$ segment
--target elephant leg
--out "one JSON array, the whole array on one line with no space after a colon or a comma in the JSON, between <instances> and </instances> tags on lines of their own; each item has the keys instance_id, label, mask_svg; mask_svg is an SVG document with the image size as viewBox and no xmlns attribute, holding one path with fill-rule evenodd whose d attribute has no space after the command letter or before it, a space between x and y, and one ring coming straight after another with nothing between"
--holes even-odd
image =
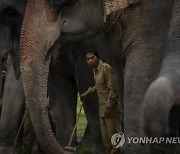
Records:
<instances>
[{"instance_id":1,"label":"elephant leg","mask_svg":"<svg viewBox=\"0 0 180 154\"><path fill-rule=\"evenodd\" d=\"M50 99L50 108L53 114L53 118L55 123L56 138L61 145L63 146L67 146L69 142L72 131L75 123L76 117L77 94L77 89L75 81L72 77L62 76L68 72L73 73L73 68L69 67L71 65L66 65L67 63L66 62L61 65L63 60L62 61L58 59L56 65L52 67L51 65L50 70L50 71L48 87L48 92ZM75 145L77 141L76 140L76 135L72 143ZM63 69L65 69L65 73L64 71Z\"/></svg>"},{"instance_id":2,"label":"elephant leg","mask_svg":"<svg viewBox=\"0 0 180 154\"><path fill-rule=\"evenodd\" d=\"M50 98L52 104L51 109L53 112L55 124L56 132L56 137L59 142L62 146L67 146L69 142L72 131L75 123L76 115L77 94L75 82L73 85L72 82L72 81L67 79L63 77L59 77L59 78L62 84L58 84L56 83L58 86L57 91L52 95L54 95L52 99ZM75 139L73 143L76 143Z\"/></svg>"},{"instance_id":3,"label":"elephant leg","mask_svg":"<svg viewBox=\"0 0 180 154\"><path fill-rule=\"evenodd\" d=\"M102 142L102 140L100 128L99 114L97 113L99 112L98 107L98 103L97 96L93 95L86 98L86 99L83 103L85 104L83 105L87 120L88 123L83 137L80 144L86 146L95 147L95 153L99 154L104 153L104 146Z\"/></svg>"},{"instance_id":4,"label":"elephant leg","mask_svg":"<svg viewBox=\"0 0 180 154\"><path fill-rule=\"evenodd\" d=\"M20 122L21 120L24 107L24 103L25 99L23 89L21 77L19 80L16 80L14 73L13 66L10 64L7 69L7 74L5 83L4 87L4 91L2 103L2 110L0 122L0 153L3 154L11 154L13 149L13 146L16 135L19 128Z\"/></svg>"},{"instance_id":5,"label":"elephant leg","mask_svg":"<svg viewBox=\"0 0 180 154\"><path fill-rule=\"evenodd\" d=\"M142 137L144 136L144 132L142 130L142 126L143 104L143 98L148 87L155 77L158 71L161 59L161 57L160 53L155 54L157 55L152 55L147 58L147 51L148 51L150 55L150 51L139 48L139 49L135 48L132 52L128 54L126 61L125 70L124 91L124 126L125 136L128 137ZM144 153L148 154L149 152L149 145L147 144L142 145L140 144L135 144L127 142L125 144L125 153L129 154L133 153L134 154L144 154Z\"/></svg>"},{"instance_id":6,"label":"elephant leg","mask_svg":"<svg viewBox=\"0 0 180 154\"><path fill-rule=\"evenodd\" d=\"M169 24L169 28L167 37L166 46L165 52L163 56L163 59L160 71L159 71L157 79L151 84L146 93L144 100L145 107L144 114L144 129L148 136L173 136L180 137L179 131L179 127L180 113L179 115L180 106L179 108L180 102L180 64L180 25L180 1L174 1L173 4L171 16L171 20ZM175 145L168 144L163 147L169 148L171 153L179 153L180 149L174 148ZM156 115L156 120L151 120L155 117Z\"/></svg>"}]
</instances>

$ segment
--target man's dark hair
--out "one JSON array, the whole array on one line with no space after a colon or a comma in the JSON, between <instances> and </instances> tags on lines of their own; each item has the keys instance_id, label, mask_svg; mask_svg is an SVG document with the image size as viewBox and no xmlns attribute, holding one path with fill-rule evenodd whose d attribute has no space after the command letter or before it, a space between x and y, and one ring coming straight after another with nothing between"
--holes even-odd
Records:
<instances>
[{"instance_id":1,"label":"man's dark hair","mask_svg":"<svg viewBox=\"0 0 180 154\"><path fill-rule=\"evenodd\" d=\"M85 57L87 53L93 53L99 60L100 58L99 54L96 48L94 47L89 47L84 50L84 55Z\"/></svg>"}]
</instances>

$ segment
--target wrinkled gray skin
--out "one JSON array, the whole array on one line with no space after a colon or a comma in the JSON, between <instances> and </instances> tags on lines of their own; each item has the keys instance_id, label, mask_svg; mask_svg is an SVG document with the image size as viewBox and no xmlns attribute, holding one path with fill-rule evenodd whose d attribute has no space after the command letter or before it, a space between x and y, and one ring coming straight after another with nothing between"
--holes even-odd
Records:
<instances>
[{"instance_id":1,"label":"wrinkled gray skin","mask_svg":"<svg viewBox=\"0 0 180 154\"><path fill-rule=\"evenodd\" d=\"M4 154L12 153L13 144L20 122L21 116L23 113L23 105L24 97L22 85L21 80L16 80L14 75L14 71L12 65L8 64L8 68L4 94L3 100L3 106L2 117L0 121L0 140L1 145L0 149L0 153L6 153ZM74 87L68 87L69 83L72 83L75 79L70 79L63 74L67 74L68 70L72 74L71 68L67 69L66 66L71 67L72 59L68 61L64 60L67 65L62 67L66 69L65 71L58 68L60 72L64 72L58 77L58 81L59 79L63 85L58 87L59 90L56 94L53 89L51 100L52 98L53 102L54 102L52 106L54 109L55 117L56 115L57 129L58 129L56 135L60 143L64 146L68 144L69 138L70 133L71 135L72 128L74 125L75 117L72 111L73 110L75 111L76 103L77 88L74 84ZM82 141L82 144L90 144L95 143L96 147L102 147L99 133L97 133L99 130L99 125L97 117L98 110L97 112L91 112L86 106L86 113L88 114L89 124L87 128L86 133ZM64 112L66 108L69 115L67 118L61 118L59 111L61 108ZM97 108L97 103L92 99L88 99L87 104L91 104L95 108ZM18 40L18 33L21 31L17 31L16 37L9 36L13 43L13 39ZM18 41L14 44L17 48L15 53L18 54ZM87 83L82 84L84 85L78 85L88 88ZM13 31L13 27L9 26L9 30ZM60 63L62 63L63 57L60 59ZM17 7L13 2L12 6ZM71 93L70 95L71 90L74 96L73 98ZM10 107L13 107L16 106L14 110ZM19 56L14 54L11 56ZM6 42L2 39L5 45ZM19 27L20 29L20 23L18 23ZM14 106L11 105L13 101ZM17 67L19 64L14 65ZM58 137L61 136L62 140ZM8 62L10 64L10 58ZM74 116L70 116L71 113ZM89 114L93 114L90 117ZM5 30L1 32L6 32ZM98 46L103 46L102 44ZM77 59L82 59L81 57ZM59 99L61 103L60 105ZM20 3L23 5L25 4ZM20 91L17 93L15 92ZM75 77L73 73L74 78ZM57 85L57 83L54 84ZM61 114L64 115L64 113ZM63 122L66 121L66 123ZM17 58L19 57L14 57ZM78 70L81 71L83 70ZM78 88L81 89L83 88Z\"/></svg>"},{"instance_id":2,"label":"wrinkled gray skin","mask_svg":"<svg viewBox=\"0 0 180 154\"><path fill-rule=\"evenodd\" d=\"M2 103L3 87L4 87L2 81L3 83L2 76L3 62L3 58L8 55L9 51L11 55L11 58L15 72L16 77L18 80L20 73L19 64L20 66L19 59L19 46L20 36L19 38L22 23L25 10L26 6L27 0L1 0L0 3L0 41L1 39L0 48L0 98Z\"/></svg>"},{"instance_id":3,"label":"wrinkled gray skin","mask_svg":"<svg viewBox=\"0 0 180 154\"><path fill-rule=\"evenodd\" d=\"M6 54L11 50L11 55L13 62L13 66L11 63L9 58L8 65L7 76L5 84L5 89L2 101L3 105L2 113L0 123L0 153L6 153L4 154L12 153L13 144L20 122L21 116L23 112L24 95L23 91L21 77L19 80L15 80L19 77L19 45L19 38L21 25L23 16L23 12L25 7L26 2L16 1L0 1L1 11L1 23L2 27L0 35L1 39L1 53L3 57ZM75 117L72 111L73 110L75 111L76 103L77 88L75 85L71 87L66 86L70 83L75 81L68 78L63 75L57 77L62 81L63 85L59 87L59 92L64 95L59 95L59 93L55 93L59 96L57 97L54 96L50 98L56 101L52 105L56 110L54 111L57 118L56 120L60 127L57 135L57 139L61 134L58 134L61 132L64 139L62 140L57 140L64 145L67 145L67 140L69 140L69 136L73 126L74 125ZM88 116L88 120L90 124L88 125L86 133L84 137L83 141L87 143L87 140L89 139L93 140L89 143L95 143L97 147L101 144L100 135L99 133L94 133L99 131L99 125L97 117L98 112L94 112L93 116ZM63 111L66 109L70 109L69 113L73 115L70 119L66 118L61 119L61 116L58 115L59 109L55 107L60 106L64 104ZM9 11L9 9L16 11L20 19L18 17L17 22L14 21L16 16L4 16L5 11L3 10ZM66 65L71 66L67 62L72 63L72 58L69 62L65 60ZM88 99L89 103L94 102L94 99ZM87 107L86 111L88 115L92 113L89 111ZM57 104L60 99L63 104ZM94 108L97 108L97 104L93 104ZM83 86L87 85L87 83L84 83ZM8 39L4 39L6 35ZM64 121L65 120L66 122L63 126ZM68 108L65 105L69 105ZM14 73L17 77L15 78ZM61 68L66 68L65 66ZM14 66L14 69L11 67ZM74 97L70 96L74 95ZM94 119L92 119L94 115ZM66 94L65 89L67 92ZM6 24L5 20L6 18ZM65 70L68 71L68 69Z\"/></svg>"},{"instance_id":4,"label":"wrinkled gray skin","mask_svg":"<svg viewBox=\"0 0 180 154\"><path fill-rule=\"evenodd\" d=\"M59 142L64 146L68 145L70 135L72 131L74 124L75 120L77 96L77 88L75 80L76 77L79 77L79 84L80 88L79 88L82 92L82 87L85 87L84 90L88 88L87 82L81 78L84 76L78 76L79 72L83 70L83 69L78 70L74 72L73 70L74 66L72 66L74 59L72 59L72 55L68 55L64 54L56 61L58 63L54 66L53 64L51 67L52 72L56 72L51 76L53 76L52 81L60 81L61 85L58 85L57 82L54 83L52 82L49 83L53 89L49 88L50 97L52 105L52 108L54 112L56 125L56 136ZM24 99L24 95L21 78L18 80L16 80L14 70L11 62L9 57L8 61L7 72L7 76L5 84L5 91L3 97L3 101L2 99L3 105L2 116L0 122L0 153L8 154L12 154L14 140L19 126L24 107L23 108L25 97ZM98 99L92 98L87 100L85 107L85 109L89 123L85 134L81 144L86 144L87 145L91 144L95 145L98 149L102 148L101 139L99 129L99 123L97 105L98 107L97 100ZM99 49L104 51L102 53L104 57L105 55L104 49L101 47L105 45L100 44L102 38L98 37L96 43L92 46L98 46L95 44L99 44ZM78 65L82 65L80 60L78 63L78 59L83 59L81 50L81 58L77 58L80 56L78 53L76 57ZM90 83L93 80L91 71L91 79L89 76L85 76ZM87 106L90 106L95 109L93 113ZM74 51L75 52L79 51L80 47L77 49L77 45L74 45L77 51ZM110 57L106 55L104 59L108 59ZM75 50L72 45L71 50ZM71 83L74 85L71 88ZM85 61L83 61L83 62L85 66ZM61 66L59 68L59 62ZM59 75L58 72L62 72ZM73 76L73 80L71 77L69 76ZM78 67L76 65L76 70ZM67 75L69 73L72 75ZM64 114L67 113L67 116ZM51 81L51 77L49 80ZM84 82L82 85L82 81Z\"/></svg>"},{"instance_id":5,"label":"wrinkled gray skin","mask_svg":"<svg viewBox=\"0 0 180 154\"><path fill-rule=\"evenodd\" d=\"M2 96L2 109L0 123L0 153L12 153L13 143L19 126L22 113L23 109L24 97L23 88L21 79L17 80L20 74L19 64L19 46L20 36L19 38L22 23L26 5L27 0L1 0L0 3L0 94ZM8 55L9 51L12 57L8 59L7 72L7 76L3 87L5 87L2 95L2 69L3 57ZM11 62L12 59L12 64Z\"/></svg>"},{"instance_id":6,"label":"wrinkled gray skin","mask_svg":"<svg viewBox=\"0 0 180 154\"><path fill-rule=\"evenodd\" d=\"M83 86L85 90L90 86L89 81L93 86L92 70L88 69L84 61L78 61L83 59L81 43L79 45L75 44L75 45L70 44L63 48L65 51L70 50L69 54L68 54L62 50L61 53L56 60L52 59L52 64L50 69L49 86L49 91L48 95L50 96L51 104L51 109L53 113L56 126L56 137L59 143L60 143L64 146L68 146L69 139L74 125L76 114L77 90L77 83L79 84L78 89L82 89ZM4 89L5 89L3 97L2 114L0 121L0 154L11 154L13 149L14 140L21 121L22 116L24 107L24 103L25 99L24 94L21 77L19 80L16 80L13 67L9 56L7 66L7 76L5 82ZM86 113L87 118L89 123L82 141L81 140L81 144L96 147L96 152L100 154L103 149L100 133L98 113L98 104L97 99L95 96L91 98L88 98L84 106ZM110 56L105 54L105 49L102 50L101 37L97 37L97 41L100 48L102 52L102 58L107 60ZM82 70L89 72L85 74L87 80L83 80ZM85 69L79 69L78 70L79 66L86 66ZM77 64L76 69L74 69L74 60ZM73 52L76 56L76 61L73 55ZM91 109L94 108L92 113ZM97 43L92 46L96 46ZM80 51L80 53L76 52Z\"/></svg>"},{"instance_id":7,"label":"wrinkled gray skin","mask_svg":"<svg viewBox=\"0 0 180 154\"><path fill-rule=\"evenodd\" d=\"M1 0L0 3L0 41L1 39L0 48L0 74L1 72L0 79L0 87L1 89L2 88L2 84L1 80L2 74L2 67L3 57L9 52L11 53L13 64L13 66L15 70L16 77L18 78L20 73L19 64L19 56L18 52L19 48L19 40L20 42L19 36L23 19L24 14L27 1L25 0ZM0 94L1 92L2 91L0 88Z\"/></svg>"},{"instance_id":8,"label":"wrinkled gray skin","mask_svg":"<svg viewBox=\"0 0 180 154\"><path fill-rule=\"evenodd\" d=\"M67 41L74 41L95 35L102 27L101 22L103 18L101 10L100 1L96 0L91 0L78 1L74 4L62 3L57 6L55 10L50 6L46 0L40 2L36 0L29 0L29 1L22 31L21 50L22 48L21 61L21 66L23 82L25 87L25 93L27 100L28 107L31 111L30 114L39 140L42 146L47 153L63 153L62 149L57 143L50 129L48 119L46 106L47 94L47 79L49 62L43 63L48 49L52 46L54 42L59 43L63 43ZM124 131L126 136L144 136L142 120L144 110L143 105L143 98L149 86L156 77L159 71L163 57L170 20L172 5L174 1L170 0L165 1L161 0L157 1L151 0L141 0L143 1L131 5L127 8L123 10L118 21L106 35L113 46L112 48L118 58L115 67L116 73L121 72L124 66L124 85L122 85L123 81L119 74L116 76L118 81L118 87L121 92L120 96L122 96L124 105ZM144 154L150 153L148 145L130 144L126 143L125 148L125 153ZM32 97L39 98L39 102L33 102ZM160 150L155 152L160 153L165 151ZM27 26L30 22L32 26ZM41 38L41 42L37 41ZM163 120L167 122L167 118ZM38 89L41 92L37 93ZM125 61L125 68L123 61ZM125 89L122 91L121 87Z\"/></svg>"},{"instance_id":9,"label":"wrinkled gray skin","mask_svg":"<svg viewBox=\"0 0 180 154\"><path fill-rule=\"evenodd\" d=\"M0 121L0 153L5 154L9 154L13 153L13 146L16 135L17 132L21 121L24 108L24 103L25 99L24 94L21 77L18 81L14 75L14 71L13 66L11 62L10 57L8 57L7 66L7 75L5 80L3 97L2 100L2 109Z\"/></svg>"},{"instance_id":10,"label":"wrinkled gray skin","mask_svg":"<svg viewBox=\"0 0 180 154\"><path fill-rule=\"evenodd\" d=\"M33 38L33 40L29 39L30 37L26 35L27 30L25 29L25 25L29 25L33 23L36 25L37 24L30 19L25 18L24 23L22 30L21 54L22 62L24 61L25 63L21 65L21 69L23 78L23 82L26 100L27 106L29 110L30 116L39 142L46 153L51 154L59 153L63 153L63 150L56 140L51 130L48 115L48 111L47 106L48 108L47 91L47 80L48 76L49 60L44 63L46 54L42 53L41 50L45 51L49 49L53 44L55 40L53 34L57 35L59 33L57 27L53 26L48 23L49 27L44 34L48 36L46 36ZM42 7L46 7L48 4L43 1L36 1L38 4L34 6L37 7L40 12L36 12L39 14L31 14L28 9L26 12L26 16L37 17L37 20L39 15L44 15L43 20L47 20L47 22L54 22L58 25L63 25L55 21L57 20L56 16L48 18L46 16L52 15L53 11L49 7L49 11L44 12ZM35 50L34 49L30 50L31 47L36 48L35 44L41 45L39 52L35 52L37 53L32 60L27 60ZM29 74L35 83L31 82L31 80L27 81L25 78L29 76ZM38 29L38 33L44 32L43 26L40 25L40 32ZM78 27L77 31L80 28L79 32L89 30L85 28L86 29L80 30L84 27ZM82 6L78 6L74 13L79 13L78 8L82 8ZM33 8L34 2L29 2L29 6ZM43 38L48 38L52 41L48 42ZM30 49L28 52L24 53L24 49ZM32 91L32 96L28 95L29 91ZM100 13L98 8L95 13L96 14ZM96 30L95 26L94 29L90 29L90 34L92 30ZM30 25L30 31L34 31ZM34 65L33 68L26 66ZM34 35L32 32L27 35ZM89 8L91 12L91 14L93 10ZM45 41L47 46L44 46ZM84 10L85 14L87 10ZM101 26L99 23L97 26ZM41 93L35 93L39 91ZM40 21L40 23L43 22L44 21ZM83 22L84 18L83 20L80 22ZM29 45L29 41L31 42ZM22 42L26 42L25 44ZM40 59L37 57L41 57ZM65 12L68 13L72 12Z\"/></svg>"},{"instance_id":11,"label":"wrinkled gray skin","mask_svg":"<svg viewBox=\"0 0 180 154\"><path fill-rule=\"evenodd\" d=\"M165 52L163 60L161 69L156 80L152 83L147 92L144 99L145 110L144 111L144 118L145 130L148 135L153 136L158 136L162 134L166 134L170 133L174 136L180 136L180 80L180 2L175 0L173 7L172 15L169 29ZM175 121L174 125L171 121ZM169 116L169 113L174 116ZM172 124L173 125L169 125L169 123Z\"/></svg>"}]
</instances>

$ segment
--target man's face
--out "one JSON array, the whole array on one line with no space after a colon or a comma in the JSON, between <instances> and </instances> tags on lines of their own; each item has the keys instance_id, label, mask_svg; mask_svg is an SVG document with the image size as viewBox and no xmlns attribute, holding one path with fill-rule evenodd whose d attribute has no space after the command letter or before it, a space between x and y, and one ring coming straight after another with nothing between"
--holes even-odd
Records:
<instances>
[{"instance_id":1,"label":"man's face","mask_svg":"<svg viewBox=\"0 0 180 154\"><path fill-rule=\"evenodd\" d=\"M98 66L99 59L93 54L95 53L88 53L85 55L87 64L91 67L93 67L93 68Z\"/></svg>"}]
</instances>

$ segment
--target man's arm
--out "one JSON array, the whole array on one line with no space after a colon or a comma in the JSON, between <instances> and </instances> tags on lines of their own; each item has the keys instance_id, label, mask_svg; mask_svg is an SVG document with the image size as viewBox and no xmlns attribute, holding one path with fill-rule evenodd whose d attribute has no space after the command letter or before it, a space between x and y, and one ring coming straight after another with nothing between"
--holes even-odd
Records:
<instances>
[{"instance_id":1,"label":"man's arm","mask_svg":"<svg viewBox=\"0 0 180 154\"><path fill-rule=\"evenodd\" d=\"M96 91L96 86L92 87L89 87L87 91L81 94L80 97L81 101L83 101L87 95L88 95Z\"/></svg>"},{"instance_id":2,"label":"man's arm","mask_svg":"<svg viewBox=\"0 0 180 154\"><path fill-rule=\"evenodd\" d=\"M114 75L112 71L111 67L107 67L106 71L105 72L105 77L107 84L108 89L109 87L108 101L106 105L108 107L112 108L116 103L117 99L117 95L115 87L115 84Z\"/></svg>"}]
</instances>

